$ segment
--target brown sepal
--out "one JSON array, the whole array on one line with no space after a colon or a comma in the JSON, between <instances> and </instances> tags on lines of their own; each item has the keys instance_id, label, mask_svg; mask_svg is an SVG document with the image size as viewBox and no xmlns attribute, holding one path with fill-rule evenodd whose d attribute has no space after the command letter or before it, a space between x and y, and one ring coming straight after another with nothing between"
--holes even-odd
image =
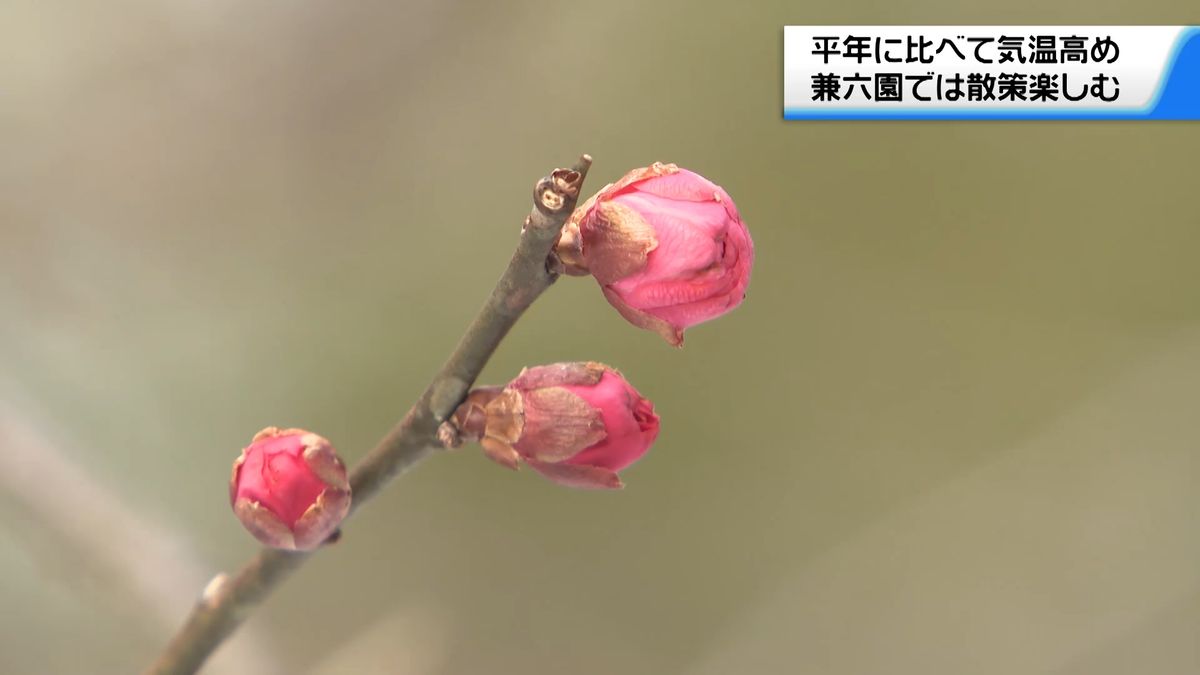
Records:
<instances>
[{"instance_id":1,"label":"brown sepal","mask_svg":"<svg viewBox=\"0 0 1200 675\"><path fill-rule=\"evenodd\" d=\"M523 452L545 462L562 461L603 440L606 434L601 412L578 395L563 387L543 387L524 392L524 428L520 437L520 444Z\"/></svg>"},{"instance_id":2,"label":"brown sepal","mask_svg":"<svg viewBox=\"0 0 1200 675\"><path fill-rule=\"evenodd\" d=\"M582 246L582 239L577 222L567 222L561 231L559 239L555 246L552 262L557 261L557 265L552 265L553 270L557 273L573 276L586 276L590 273L583 259ZM577 214L582 214L582 209L577 209L572 216L573 220Z\"/></svg>"},{"instance_id":3,"label":"brown sepal","mask_svg":"<svg viewBox=\"0 0 1200 675\"><path fill-rule=\"evenodd\" d=\"M600 201L592 216L581 230L582 242L582 258L588 270L602 285L613 283L640 271L645 267L649 253L657 247L658 243L653 227L645 221L638 212L625 205L609 201Z\"/></svg>"},{"instance_id":4,"label":"brown sepal","mask_svg":"<svg viewBox=\"0 0 1200 675\"><path fill-rule=\"evenodd\" d=\"M537 472L556 483L570 487L584 489L619 489L624 487L622 481L616 473L608 469L598 467L559 463L549 463L527 459L526 463Z\"/></svg>"},{"instance_id":5,"label":"brown sepal","mask_svg":"<svg viewBox=\"0 0 1200 675\"><path fill-rule=\"evenodd\" d=\"M651 178L678 173L679 169L676 164L656 162L649 166L632 170L624 175L617 181L604 187L597 195L600 198L621 190L630 185Z\"/></svg>"},{"instance_id":6,"label":"brown sepal","mask_svg":"<svg viewBox=\"0 0 1200 675\"><path fill-rule=\"evenodd\" d=\"M626 304L615 291L606 286L602 286L602 290L606 299L624 318L634 325L657 333L673 346L680 348L683 344L683 332L662 319L636 309Z\"/></svg>"},{"instance_id":7,"label":"brown sepal","mask_svg":"<svg viewBox=\"0 0 1200 675\"><path fill-rule=\"evenodd\" d=\"M483 437L496 439L508 445L514 445L520 438L524 428L524 413L523 400L519 391L506 388L489 402L485 409L486 418Z\"/></svg>"},{"instance_id":8,"label":"brown sepal","mask_svg":"<svg viewBox=\"0 0 1200 675\"><path fill-rule=\"evenodd\" d=\"M519 456L516 450L509 445L498 439L490 437L486 437L479 441L485 455L490 459L503 466L512 470L518 470Z\"/></svg>"},{"instance_id":9,"label":"brown sepal","mask_svg":"<svg viewBox=\"0 0 1200 675\"><path fill-rule=\"evenodd\" d=\"M563 362L552 364L525 368L509 385L510 389L529 390L543 387L576 385L581 386L590 386L599 383L604 373L609 367L596 362Z\"/></svg>"},{"instance_id":10,"label":"brown sepal","mask_svg":"<svg viewBox=\"0 0 1200 675\"><path fill-rule=\"evenodd\" d=\"M309 468L330 488L349 492L350 488L344 465L328 441L315 433L307 433L300 439L304 447L303 457Z\"/></svg>"},{"instance_id":11,"label":"brown sepal","mask_svg":"<svg viewBox=\"0 0 1200 675\"><path fill-rule=\"evenodd\" d=\"M457 430L458 442L463 440L478 441L485 435L487 419L487 406L503 393L503 388L495 386L477 387L470 391L465 399L455 410L448 421Z\"/></svg>"},{"instance_id":12,"label":"brown sepal","mask_svg":"<svg viewBox=\"0 0 1200 675\"><path fill-rule=\"evenodd\" d=\"M233 509L238 518L242 523L258 540L271 547L289 550L296 550L296 540L290 528L274 513L257 502L244 497L237 500L233 505Z\"/></svg>"},{"instance_id":13,"label":"brown sepal","mask_svg":"<svg viewBox=\"0 0 1200 675\"><path fill-rule=\"evenodd\" d=\"M300 550L311 550L317 548L326 540L348 513L351 503L350 492L331 488L322 492L295 523L294 531L295 549Z\"/></svg>"}]
</instances>

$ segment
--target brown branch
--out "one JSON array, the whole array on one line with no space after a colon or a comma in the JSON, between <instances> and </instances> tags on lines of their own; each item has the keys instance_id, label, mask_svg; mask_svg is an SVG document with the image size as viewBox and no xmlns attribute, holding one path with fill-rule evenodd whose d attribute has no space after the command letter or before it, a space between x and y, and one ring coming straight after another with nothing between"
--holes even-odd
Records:
<instances>
[{"instance_id":1,"label":"brown branch","mask_svg":"<svg viewBox=\"0 0 1200 675\"><path fill-rule=\"evenodd\" d=\"M437 427L453 413L507 332L531 304L559 276L551 252L564 223L573 210L592 158L584 154L572 169L558 169L538 182L533 195L534 207L524 226L514 255L499 281L445 364L401 422L353 468L350 478L355 509L371 499L386 483L432 453L438 446ZM263 549L231 577L221 573L209 584L186 621L157 660L144 672L148 675L177 675L196 672L208 657L271 591L306 560L310 553Z\"/></svg>"}]
</instances>

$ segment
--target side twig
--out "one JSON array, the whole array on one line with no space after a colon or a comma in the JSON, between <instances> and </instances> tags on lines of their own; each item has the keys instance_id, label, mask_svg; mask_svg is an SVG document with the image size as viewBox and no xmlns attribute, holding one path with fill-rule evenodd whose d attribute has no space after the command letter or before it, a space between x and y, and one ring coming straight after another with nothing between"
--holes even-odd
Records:
<instances>
[{"instance_id":1,"label":"side twig","mask_svg":"<svg viewBox=\"0 0 1200 675\"><path fill-rule=\"evenodd\" d=\"M460 403L505 335L534 300L557 279L558 273L550 254L565 221L573 210L592 158L584 154L572 169L558 169L538 182L533 195L534 207L526 221L514 255L489 297L440 371L398 425L350 471L354 510L376 495L386 483L432 453L438 447L437 430ZM233 575L220 574L211 582L185 622L156 661L145 671L146 675L180 675L196 672L210 655L264 598L306 560L310 553L263 549Z\"/></svg>"}]
</instances>

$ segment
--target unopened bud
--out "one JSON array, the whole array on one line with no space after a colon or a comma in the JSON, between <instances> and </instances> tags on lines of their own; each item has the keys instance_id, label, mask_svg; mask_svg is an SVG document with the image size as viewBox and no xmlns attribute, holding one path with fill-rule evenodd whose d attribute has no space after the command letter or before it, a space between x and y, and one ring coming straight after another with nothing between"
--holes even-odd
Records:
<instances>
[{"instance_id":1,"label":"unopened bud","mask_svg":"<svg viewBox=\"0 0 1200 675\"><path fill-rule=\"evenodd\" d=\"M565 226L556 251L568 274L591 274L600 283L606 298L629 322L657 332L672 345L682 345L684 329L727 313L743 301L749 281L754 254L752 241L731 197L720 187L697 174L670 164L659 163L631 171L613 184L608 185L575 210Z\"/></svg>"},{"instance_id":2,"label":"unopened bud","mask_svg":"<svg viewBox=\"0 0 1200 675\"><path fill-rule=\"evenodd\" d=\"M265 545L276 548L294 550L314 550L330 537L347 514L351 503L351 491L344 466L327 440L316 434L300 429L282 429L268 427L257 434L234 463L230 484L230 497L234 512L246 528Z\"/></svg>"},{"instance_id":3,"label":"unopened bud","mask_svg":"<svg viewBox=\"0 0 1200 675\"><path fill-rule=\"evenodd\" d=\"M451 419L464 438L479 441L488 457L514 470L521 461L556 483L579 488L610 489L623 487L618 474L645 454L659 433L659 420L650 401L642 397L617 370L594 362L558 364L528 368L504 388L484 388L473 391Z\"/></svg>"}]
</instances>

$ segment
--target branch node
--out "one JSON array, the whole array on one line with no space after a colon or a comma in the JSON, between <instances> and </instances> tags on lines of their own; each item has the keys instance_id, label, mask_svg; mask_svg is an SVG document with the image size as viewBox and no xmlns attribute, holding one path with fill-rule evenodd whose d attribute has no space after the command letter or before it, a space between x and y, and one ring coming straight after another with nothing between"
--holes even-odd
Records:
<instances>
[{"instance_id":1,"label":"branch node","mask_svg":"<svg viewBox=\"0 0 1200 675\"><path fill-rule=\"evenodd\" d=\"M437 441L446 449L454 449L460 447L463 441L456 426L448 420L440 424L437 431Z\"/></svg>"},{"instance_id":2,"label":"branch node","mask_svg":"<svg viewBox=\"0 0 1200 675\"><path fill-rule=\"evenodd\" d=\"M213 577L203 590L201 596L201 602L209 606L215 605L219 597L227 584L229 578L227 574L222 572Z\"/></svg>"}]
</instances>

